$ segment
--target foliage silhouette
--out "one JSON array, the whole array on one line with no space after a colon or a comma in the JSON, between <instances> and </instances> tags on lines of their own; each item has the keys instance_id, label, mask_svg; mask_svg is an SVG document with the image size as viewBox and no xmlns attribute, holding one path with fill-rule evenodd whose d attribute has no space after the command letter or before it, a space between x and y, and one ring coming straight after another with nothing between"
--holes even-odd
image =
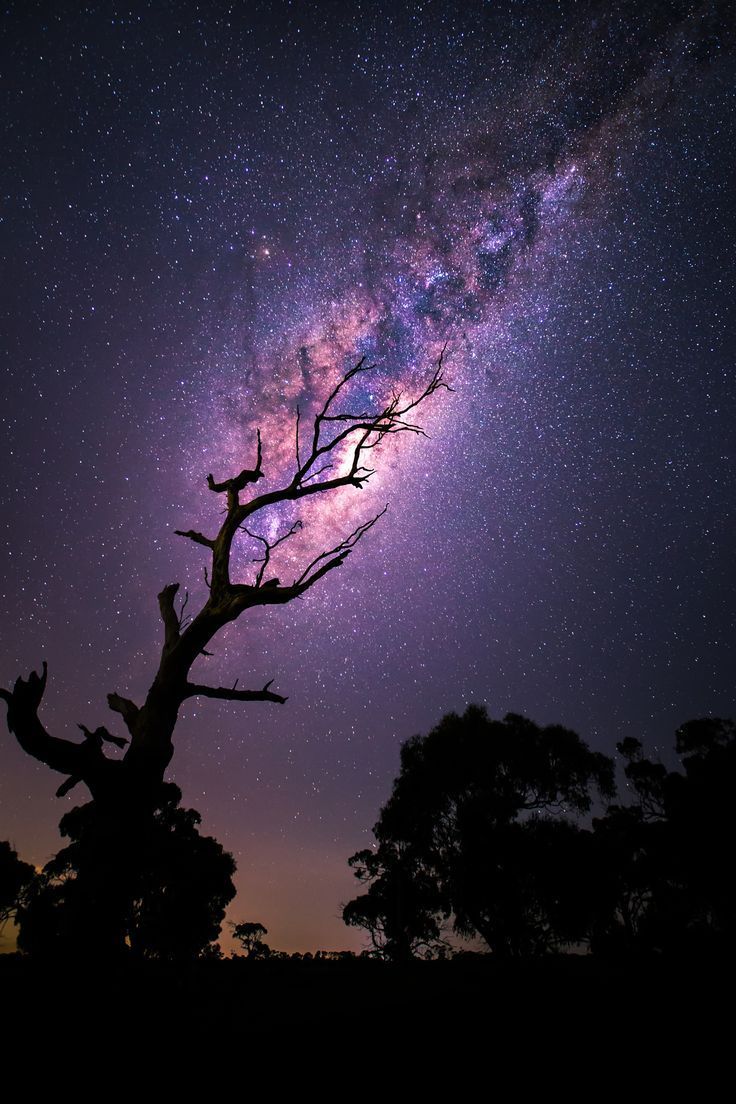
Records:
<instances>
[{"instance_id":1,"label":"foliage silhouette","mask_svg":"<svg viewBox=\"0 0 736 1104\"><path fill-rule=\"evenodd\" d=\"M272 949L262 939L267 933L267 929L258 922L241 922L232 925L233 935L241 944L245 950L247 958L252 959L269 957Z\"/></svg>"},{"instance_id":2,"label":"foliage silhouette","mask_svg":"<svg viewBox=\"0 0 736 1104\"><path fill-rule=\"evenodd\" d=\"M0 841L0 934L9 920L14 918L18 908L21 904L24 893L35 877L35 868L18 857L17 853L7 841Z\"/></svg>"},{"instance_id":3,"label":"foliage silhouette","mask_svg":"<svg viewBox=\"0 0 736 1104\"><path fill-rule=\"evenodd\" d=\"M400 774L373 830L379 845L375 852L360 852L349 860L360 880L370 883L367 893L344 906L344 921L364 927L388 957L406 957L420 940L437 936L441 919L452 916L454 931L466 937L480 936L496 955L505 957L540 953L583 938L590 921L582 888L594 858L591 834L564 818L563 812L585 813L591 809L594 794L613 796L613 763L607 756L591 751L574 732L555 725L542 728L520 716L510 714L502 721L491 720L482 707L470 706L463 715L449 714L425 737L415 736L402 745Z\"/></svg>"},{"instance_id":4,"label":"foliage silhouette","mask_svg":"<svg viewBox=\"0 0 736 1104\"><path fill-rule=\"evenodd\" d=\"M433 874L420 851L408 840L382 840L375 851L367 849L356 853L348 861L359 881L369 886L368 891L344 906L342 916L347 925L365 929L369 934L373 953L391 961L403 962L417 955L431 956L440 952L445 945L442 935L442 919L444 900Z\"/></svg>"},{"instance_id":5,"label":"foliage silhouette","mask_svg":"<svg viewBox=\"0 0 736 1104\"><path fill-rule=\"evenodd\" d=\"M133 903L130 893L136 891L136 872L143 859L142 841L155 831L155 814L164 776L173 754L173 736L181 707L194 696L228 701L285 703L286 697L271 690L271 682L256 690L214 686L189 679L193 665L209 655L208 644L226 626L253 608L286 604L300 598L329 573L341 566L386 510L363 522L334 545L293 570L290 584L268 574L274 552L303 530L300 518L275 538L267 538L249 526L273 522L272 508L289 509L318 495L363 488L376 470L365 465L373 450L394 434L425 434L412 419L417 408L442 389L450 390L443 377L443 351L425 387L413 399L394 392L376 409L366 411L356 388L375 367L362 359L340 378L314 416L308 433L297 407L293 476L282 484L241 501L241 495L266 477L260 429L256 436L256 466L217 482L211 474L206 479L211 493L225 497L224 518L215 537L190 529L176 534L205 548L212 559L205 573L208 595L198 613L187 613L188 593L177 606L178 582L164 586L158 597L164 637L155 676L141 706L116 691L107 695L108 708L121 717L129 736L117 736L101 725L93 731L81 724L82 743L50 736L37 716L47 684L47 665L0 692L7 705L7 724L25 752L66 777L56 793L62 797L81 782L89 789L96 809L84 815L95 820L98 844L78 842L85 859L72 889L56 883L57 896L81 899L92 913L82 943L99 954L120 950ZM243 533L262 550L250 582L231 580L231 553L235 539ZM124 875L115 885L106 870L105 854ZM110 757L105 752L109 745L125 750L122 756Z\"/></svg>"},{"instance_id":6,"label":"foliage silhouette","mask_svg":"<svg viewBox=\"0 0 736 1104\"><path fill-rule=\"evenodd\" d=\"M114 922L120 926L117 943L127 945L136 958L163 961L187 961L211 952L220 930L226 907L236 893L232 880L235 862L214 838L199 835L200 816L195 810L178 808L182 793L173 783L163 784L152 818L143 819L136 839L121 838L119 820L108 820L95 801L74 809L61 820L61 830L72 842L48 863L25 904L18 911L20 949L37 955L56 956L108 952L109 926Z\"/></svg>"},{"instance_id":7,"label":"foliage silhouette","mask_svg":"<svg viewBox=\"0 0 736 1104\"><path fill-rule=\"evenodd\" d=\"M676 731L676 748L683 769L670 771L662 764L646 758L640 741L630 738L618 745L634 801L629 807L611 806L606 816L594 822L603 886L600 914L593 941L594 948L608 953L640 951L674 952L709 946L719 950L729 947L736 929L736 881L733 874L734 830L731 808L736 787L736 726L732 720L705 718L689 721Z\"/></svg>"}]
</instances>

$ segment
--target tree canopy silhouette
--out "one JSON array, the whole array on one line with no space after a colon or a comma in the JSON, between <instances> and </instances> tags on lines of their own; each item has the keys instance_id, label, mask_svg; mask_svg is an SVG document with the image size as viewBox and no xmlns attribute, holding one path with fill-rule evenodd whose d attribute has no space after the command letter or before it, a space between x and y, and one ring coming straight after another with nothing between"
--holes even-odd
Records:
<instances>
[{"instance_id":1,"label":"tree canopy silhouette","mask_svg":"<svg viewBox=\"0 0 736 1104\"><path fill-rule=\"evenodd\" d=\"M128 735L124 738L99 725L94 731L80 724L84 737L80 743L50 735L38 717L49 674L44 660L41 671L17 679L12 689L0 689L0 696L7 704L7 725L25 752L66 777L56 792L62 797L82 781L92 794L99 829L128 884L121 878L116 894L98 894L93 884L86 891L90 917L87 939L101 951L100 935L106 930L108 949L119 947L124 916L137 887L130 864L122 859L151 828L150 820L162 799L161 783L174 751L173 735L181 707L191 698L206 697L227 701L284 703L286 698L267 683L259 689L240 689L237 678L232 686L212 686L189 674L214 637L226 626L251 609L284 604L299 598L346 561L358 543L373 527L386 510L364 521L334 546L317 554L285 583L269 572L273 552L302 528L299 519L272 540L251 528L268 508L310 502L317 496L365 486L375 469L365 466L372 451L393 434L425 434L412 419L414 410L442 389L451 390L444 379L443 351L425 387L414 398L395 393L376 410L365 410L362 402L350 397L353 383L375 367L362 359L341 377L315 415L308 435L297 407L294 476L274 489L250 495L251 488L266 478L261 432L257 431L255 465L225 479L206 478L211 493L225 498L224 519L213 537L193 529L175 531L208 551L211 565L204 571L209 593L202 607L191 615L187 612L188 595L177 605L179 582L165 585L158 597L163 639L156 672L144 701L140 704L114 690L107 697L108 708L121 718ZM243 531L263 548L254 579L247 581L232 579L231 553L235 539ZM80 867L77 883L102 876L93 861ZM105 754L108 744L125 750L119 758Z\"/></svg>"},{"instance_id":2,"label":"tree canopy silhouette","mask_svg":"<svg viewBox=\"0 0 736 1104\"><path fill-rule=\"evenodd\" d=\"M372 952L391 961L402 962L415 955L430 956L443 948L442 921L445 910L445 898L434 871L411 841L399 839L385 839L381 838L376 850L366 849L356 853L348 861L359 881L368 886L368 891L345 904L341 914L346 925L364 929L370 936Z\"/></svg>"},{"instance_id":3,"label":"tree canopy silhouette","mask_svg":"<svg viewBox=\"0 0 736 1104\"><path fill-rule=\"evenodd\" d=\"M377 850L360 852L349 860L360 880L369 884L367 893L346 904L343 914L346 923L364 927L387 958L405 958L425 941L437 940L441 919L452 917L454 931L466 937L480 936L498 956L538 953L581 938L588 925L580 897L585 873L592 859L591 836L563 814L589 812L595 793L610 797L613 793L613 763L608 757L590 750L577 734L559 726L542 727L511 713L502 721L491 720L483 708L470 706L463 715L449 714L426 737L414 736L401 747L401 769L374 828Z\"/></svg>"},{"instance_id":4,"label":"tree canopy silhouette","mask_svg":"<svg viewBox=\"0 0 736 1104\"><path fill-rule=\"evenodd\" d=\"M259 922L250 922L245 921L232 925L233 935L242 945L248 958L252 959L269 957L271 950L268 944L263 941L263 937L268 934L267 929Z\"/></svg>"},{"instance_id":5,"label":"tree canopy silhouette","mask_svg":"<svg viewBox=\"0 0 736 1104\"><path fill-rule=\"evenodd\" d=\"M603 951L680 951L707 946L725 950L736 932L736 881L733 874L734 835L732 806L736 783L736 723L731 719L703 718L689 721L677 730L675 747L683 769L670 771L663 763L646 758L641 742L631 737L616 746L625 761L625 773L633 800L628 806L612 805L605 816L594 821L599 863L599 918L594 937L594 947Z\"/></svg>"},{"instance_id":6,"label":"tree canopy silhouette","mask_svg":"<svg viewBox=\"0 0 736 1104\"><path fill-rule=\"evenodd\" d=\"M8 841L0 841L0 934L10 919L14 918L21 902L22 894L35 877L35 870L32 865L21 860L16 852Z\"/></svg>"},{"instance_id":7,"label":"tree canopy silhouette","mask_svg":"<svg viewBox=\"0 0 736 1104\"><path fill-rule=\"evenodd\" d=\"M121 840L115 824L110 825L103 810L94 801L73 809L61 819L60 831L72 841L46 865L18 911L19 949L36 954L57 957L106 951L110 927L117 926L119 939L139 959L170 961L192 960L207 951L218 936L226 908L236 893L232 880L236 862L213 837L201 836L197 828L202 819L196 810L180 808L181 792L174 784L164 783L153 816L141 824L139 835Z\"/></svg>"}]
</instances>

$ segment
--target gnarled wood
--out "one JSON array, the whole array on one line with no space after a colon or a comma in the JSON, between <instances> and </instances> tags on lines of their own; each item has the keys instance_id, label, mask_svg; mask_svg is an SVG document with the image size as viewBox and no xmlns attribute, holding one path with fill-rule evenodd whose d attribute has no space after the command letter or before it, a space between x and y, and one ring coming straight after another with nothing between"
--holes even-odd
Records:
<instances>
[{"instance_id":1,"label":"gnarled wood","mask_svg":"<svg viewBox=\"0 0 736 1104\"><path fill-rule=\"evenodd\" d=\"M296 432L296 470L287 485L240 502L241 492L264 478L261 430L257 431L255 467L218 482L209 474L206 484L213 493L226 495L225 518L213 539L194 529L174 531L211 552L207 600L194 617L185 616L188 593L177 610L178 583L167 584L157 596L164 633L157 672L142 706L115 692L108 694L108 707L122 717L131 739L122 758L108 759L102 745L111 742L121 748L127 741L100 727L93 732L81 725L85 738L81 744L49 736L36 715L47 681L46 663L41 676L33 672L27 680L18 679L12 691L0 690L0 696L8 704L8 726L28 754L69 777L57 791L61 796L82 780L99 801L115 789L116 800L125 802L124 791L138 804L141 794L154 793L173 755L173 736L181 704L194 695L229 701L264 701L282 704L287 698L271 690L271 681L260 690L214 687L188 680L191 667L221 629L252 607L284 604L300 597L330 572L343 565L359 541L385 513L385 509L362 524L332 548L320 553L289 583L264 578L273 551L302 527L300 519L278 538L270 541L245 525L262 510L281 503L290 503L349 487L361 489L375 471L364 464L365 454L393 433L425 434L423 429L406 417L440 389L450 390L443 377L443 352L427 385L416 398L405 400L397 394L377 412L335 409L353 379L374 369L362 359L340 379L313 420L309 453L304 457L300 439L301 413L297 407ZM253 581L233 583L230 576L232 544L240 530L264 546ZM333 473L343 464L342 474Z\"/></svg>"}]
</instances>

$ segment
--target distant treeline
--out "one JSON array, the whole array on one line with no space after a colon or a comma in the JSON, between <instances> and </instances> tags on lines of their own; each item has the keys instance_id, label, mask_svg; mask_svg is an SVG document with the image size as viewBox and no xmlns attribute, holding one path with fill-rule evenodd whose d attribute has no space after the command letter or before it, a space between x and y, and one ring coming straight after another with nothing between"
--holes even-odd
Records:
<instances>
[{"instance_id":1,"label":"distant treeline","mask_svg":"<svg viewBox=\"0 0 736 1104\"><path fill-rule=\"evenodd\" d=\"M367 890L343 908L345 922L367 930L375 953L394 961L447 954L449 933L478 938L498 959L528 957L581 947L600 955L679 952L706 947L718 952L731 943L736 916L733 805L736 788L736 727L733 721L711 718L689 721L677 730L674 745L682 766L674 771L647 757L640 742L630 737L616 746L624 765L625 799L616 803L615 766L612 759L591 750L573 731L557 726L541 727L516 714L492 721L481 707L471 707L461 716L449 714L426 737L416 736L402 746L400 774L374 828L376 844L348 860Z\"/></svg>"},{"instance_id":2,"label":"distant treeline","mask_svg":"<svg viewBox=\"0 0 736 1104\"><path fill-rule=\"evenodd\" d=\"M426 737L415 736L402 746L400 773L374 827L375 845L348 860L365 891L343 907L344 923L365 930L371 943L364 954L393 962L457 957L455 936L474 940L498 961L534 958L575 948L605 958L727 951L731 946L736 916L732 855L734 840L732 805L736 788L736 725L730 720L707 718L686 722L674 734L679 767L672 770L646 756L642 743L630 737L617 746L623 767L624 795L617 800L615 761L589 748L576 733L559 726L542 727L517 714L493 721L481 707L470 706L463 715L449 714ZM199 835L199 813L180 808L181 792L172 784L162 785L154 816L142 818L132 840L128 818L125 830L92 802L69 811L59 825L69 844L39 872L19 858L9 843L0 843L0 923L17 922L19 950L33 958L95 957L95 919L107 934L116 923L129 959L177 963L222 957L217 940L228 904L234 896L234 860L215 839ZM262 923L247 920L231 926L247 960L339 962L355 957L342 951L290 955L269 948Z\"/></svg>"}]
</instances>

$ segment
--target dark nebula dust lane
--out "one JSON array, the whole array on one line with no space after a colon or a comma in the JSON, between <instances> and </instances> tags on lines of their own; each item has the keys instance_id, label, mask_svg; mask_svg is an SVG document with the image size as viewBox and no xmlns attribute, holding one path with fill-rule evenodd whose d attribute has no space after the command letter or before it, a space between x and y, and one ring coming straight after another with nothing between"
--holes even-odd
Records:
<instances>
[{"instance_id":1,"label":"dark nebula dust lane","mask_svg":"<svg viewBox=\"0 0 736 1104\"><path fill-rule=\"evenodd\" d=\"M71 736L77 723L106 724L105 693L143 694L153 672L159 631L155 594L174 578L203 598L203 551L172 535L175 528L214 531L219 514L205 483L253 464L256 428L261 428L268 487L292 474L296 406L308 417L344 370L364 356L375 366L344 400L349 410L422 391L442 350L452 393L437 394L420 411L429 437L389 438L375 453L376 474L362 493L316 496L298 511L263 514L259 532L272 538L298 516L304 529L278 551L285 576L388 504L390 509L344 565L303 601L231 625L200 669L204 680L259 685L272 677L288 704L244 707L205 701L184 711L171 775L239 864L233 918L263 921L273 946L291 950L360 945L338 916L354 887L345 857L366 844L397 768L400 741L473 701L570 726L606 753L626 734L667 751L675 727L690 716L734 713L734 282L734 9L730 3L250 4L6 5L3 21L2 303L3 588L1 685L48 659L51 674L43 714L51 731ZM6 738L0 790L1 834L37 863L58 849L57 821L73 798L53 802L54 780ZM244 534L233 563L247 580L259 547Z\"/></svg>"}]
</instances>

